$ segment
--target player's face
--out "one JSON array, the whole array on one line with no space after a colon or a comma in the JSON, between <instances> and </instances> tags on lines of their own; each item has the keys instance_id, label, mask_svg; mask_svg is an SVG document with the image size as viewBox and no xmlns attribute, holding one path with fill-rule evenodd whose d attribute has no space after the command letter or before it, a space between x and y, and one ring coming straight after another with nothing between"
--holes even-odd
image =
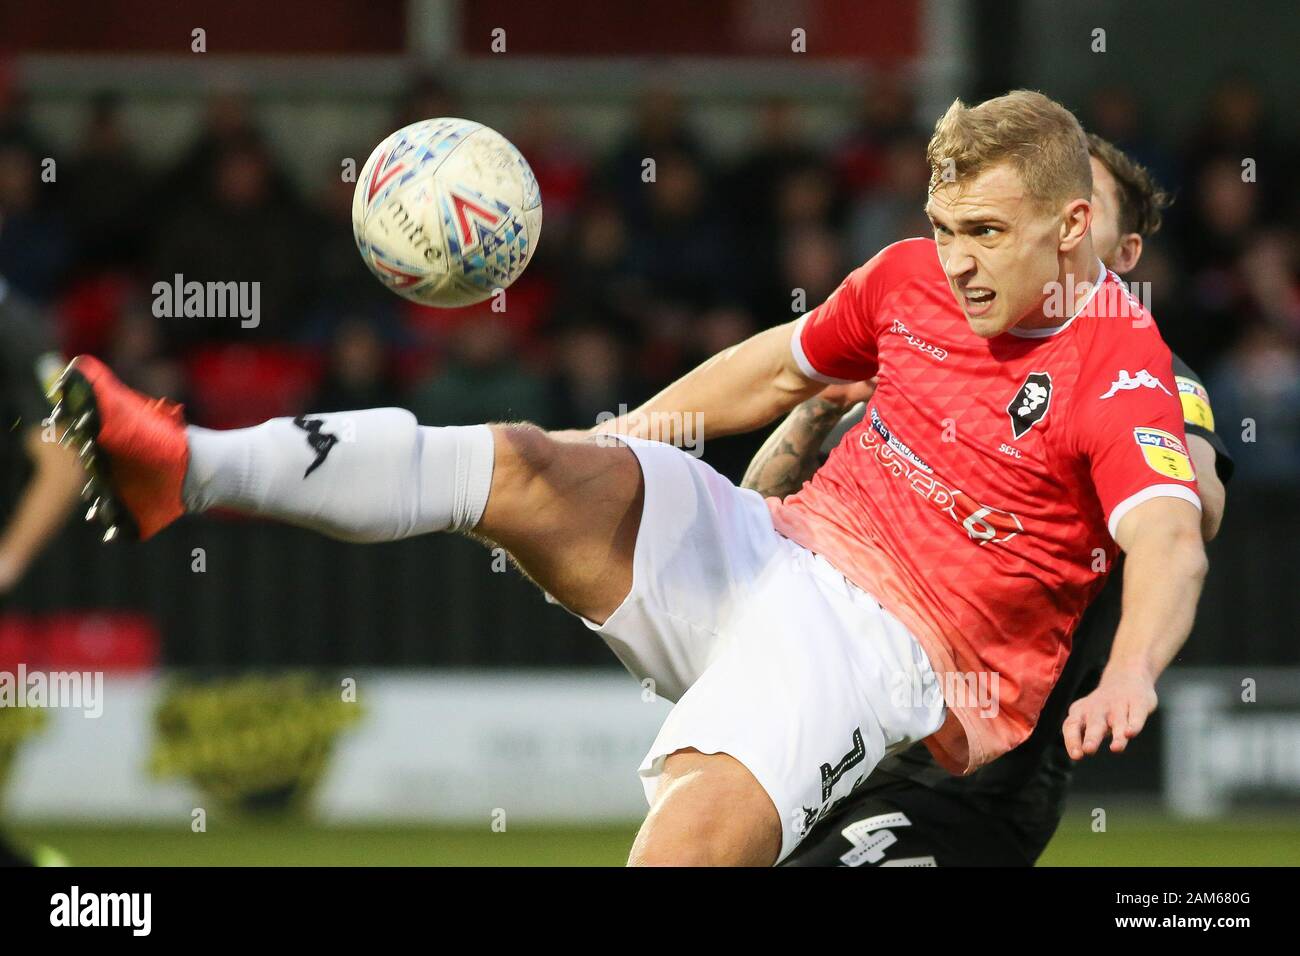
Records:
<instances>
[{"instance_id":1,"label":"player's face","mask_svg":"<svg viewBox=\"0 0 1300 956\"><path fill-rule=\"evenodd\" d=\"M1093 156L1091 162L1093 180L1092 217L1091 231L1094 249L1107 267L1121 275L1132 269L1141 253L1142 243L1141 236L1136 233L1121 233L1119 186L1107 167Z\"/></svg>"},{"instance_id":2,"label":"player's face","mask_svg":"<svg viewBox=\"0 0 1300 956\"><path fill-rule=\"evenodd\" d=\"M1042 324L1043 304L1060 276L1063 230L1063 215L1046 210L1027 194L1019 175L1010 163L999 163L962 183L946 183L932 193L925 209L934 227L939 256L955 297L975 334L990 339L1027 320Z\"/></svg>"},{"instance_id":3,"label":"player's face","mask_svg":"<svg viewBox=\"0 0 1300 956\"><path fill-rule=\"evenodd\" d=\"M1093 218L1091 227L1094 249L1109 268L1120 239L1118 208L1118 187L1106 167L1093 157L1091 161L1093 181Z\"/></svg>"}]
</instances>

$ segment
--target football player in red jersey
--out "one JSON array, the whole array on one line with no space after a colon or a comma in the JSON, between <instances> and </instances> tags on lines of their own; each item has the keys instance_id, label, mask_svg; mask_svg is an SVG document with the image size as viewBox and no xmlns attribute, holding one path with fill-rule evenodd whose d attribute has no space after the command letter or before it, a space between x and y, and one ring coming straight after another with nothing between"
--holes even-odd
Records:
<instances>
[{"instance_id":1,"label":"football player in red jersey","mask_svg":"<svg viewBox=\"0 0 1300 956\"><path fill-rule=\"evenodd\" d=\"M950 772L970 772L1027 738L1069 652L1070 633L1122 548L1127 553L1124 614L1099 688L1079 702L1064 732L1071 753L1124 748L1156 705L1154 681L1186 638L1205 568L1196 489L1168 352L1142 306L1123 294L1094 252L1089 233L1092 187L1086 139L1074 116L1042 94L1020 91L969 108L957 101L939 122L930 146L934 239L892 245L849 276L837 293L798 322L768 330L710 360L637 409L576 440L519 423L430 429L397 408L275 419L254 428L217 432L185 425L179 408L131 393L92 357L75 359L62 380L60 416L74 428L99 483L94 509L111 527L149 537L183 514L221 507L282 520L351 541L391 540L436 531L469 532L505 548L536 583L600 634L623 663L675 705L639 770L651 809L630 853L633 864L773 864L789 855L816 821L856 788L885 754L922 739ZM869 419L852 431L798 495L765 501L670 444L686 421L703 421L707 438L751 430L774 420L827 384L879 376ZM1134 383L1104 398L1114 382Z\"/></svg>"},{"instance_id":2,"label":"football player in red jersey","mask_svg":"<svg viewBox=\"0 0 1300 956\"><path fill-rule=\"evenodd\" d=\"M1090 608L1073 635L1071 654L1029 738L1010 753L962 778L944 772L921 743L884 759L866 783L835 814L822 821L784 864L790 866L912 866L1033 865L1061 822L1074 761L1068 756L1060 730L1071 704L1098 684L1119 613L1118 579L1113 580ZM1106 265L1119 275L1131 271L1141 256L1144 238L1158 231L1166 199L1147 171L1107 141L1089 136L1094 186L1092 232L1094 244ZM832 443L831 434L857 423L874 383L830 387L792 412L755 457L743 483L767 497L791 495L811 475ZM1217 533L1233 463L1224 443L1215 433L1209 398L1196 374L1174 356L1174 371L1203 507L1202 532L1207 541Z\"/></svg>"}]
</instances>

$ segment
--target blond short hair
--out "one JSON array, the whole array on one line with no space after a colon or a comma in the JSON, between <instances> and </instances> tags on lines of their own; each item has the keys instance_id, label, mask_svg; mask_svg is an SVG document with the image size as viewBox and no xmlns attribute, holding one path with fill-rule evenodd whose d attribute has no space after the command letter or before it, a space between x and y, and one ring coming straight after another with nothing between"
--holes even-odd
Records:
<instances>
[{"instance_id":1,"label":"blond short hair","mask_svg":"<svg viewBox=\"0 0 1300 956\"><path fill-rule=\"evenodd\" d=\"M1088 141L1078 120L1068 109L1039 92L1018 89L969 108L958 98L938 121L926 152L931 172L929 193L952 180L961 183L1002 162L1011 162L1021 178L1028 194L1045 208L1054 209L1073 199L1091 199L1092 183Z\"/></svg>"}]
</instances>

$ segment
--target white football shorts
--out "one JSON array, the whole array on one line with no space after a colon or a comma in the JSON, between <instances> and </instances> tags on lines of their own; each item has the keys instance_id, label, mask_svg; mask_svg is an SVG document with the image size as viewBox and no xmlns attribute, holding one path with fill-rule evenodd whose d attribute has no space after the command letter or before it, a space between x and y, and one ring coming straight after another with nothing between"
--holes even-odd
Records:
<instances>
[{"instance_id":1,"label":"white football shorts","mask_svg":"<svg viewBox=\"0 0 1300 956\"><path fill-rule=\"evenodd\" d=\"M635 550L632 591L602 626L589 622L633 675L675 704L638 771L650 801L666 757L683 748L730 755L744 764L769 794L783 821L781 860L790 853L818 819L861 784L885 755L934 733L944 721L944 706L926 653L902 624L822 558L777 533L764 500L754 491L738 488L706 464L668 444L624 438L639 460L645 483L644 507Z\"/></svg>"}]
</instances>

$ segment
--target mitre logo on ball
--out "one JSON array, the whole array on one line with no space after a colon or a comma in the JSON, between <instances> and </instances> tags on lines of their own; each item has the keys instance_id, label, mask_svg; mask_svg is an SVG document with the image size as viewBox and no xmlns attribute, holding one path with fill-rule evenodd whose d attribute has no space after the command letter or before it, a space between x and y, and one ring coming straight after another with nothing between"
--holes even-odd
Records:
<instances>
[{"instance_id":1,"label":"mitre logo on ball","mask_svg":"<svg viewBox=\"0 0 1300 956\"><path fill-rule=\"evenodd\" d=\"M537 181L526 160L506 138L484 125L454 117L421 121L394 132L376 147L360 173L353 198L353 231L360 253L370 270L396 293L426 306L455 307L478 303L517 280L534 253L541 231L542 203Z\"/></svg>"}]
</instances>

